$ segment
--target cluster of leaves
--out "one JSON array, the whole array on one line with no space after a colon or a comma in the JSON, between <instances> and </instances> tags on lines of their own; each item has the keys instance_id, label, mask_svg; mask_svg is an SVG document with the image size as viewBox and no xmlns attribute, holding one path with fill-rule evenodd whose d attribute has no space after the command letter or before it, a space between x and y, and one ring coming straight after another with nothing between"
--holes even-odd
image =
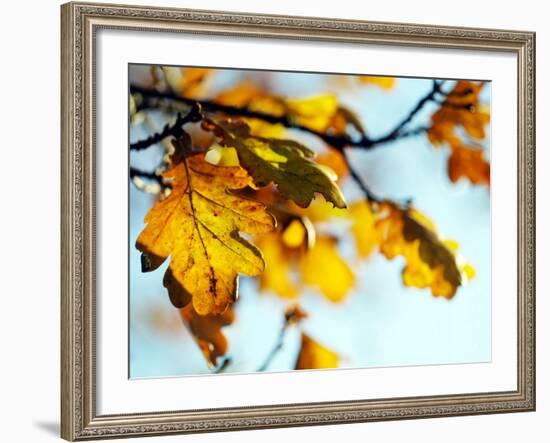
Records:
<instances>
[{"instance_id":1,"label":"cluster of leaves","mask_svg":"<svg viewBox=\"0 0 550 443\"><path fill-rule=\"evenodd\" d=\"M178 308L209 364L214 367L229 347L221 329L234 321L232 305L238 298L239 275L258 276L261 289L295 301L308 286L335 303L343 301L356 284L354 269L342 256L339 249L340 238L319 229L319 225L328 221L347 223L354 238L357 258L364 259L377 252L390 259L400 256L405 262L401 278L406 287L428 288L434 296L452 298L459 287L475 275L474 269L457 255L458 243L440 237L432 222L409 204L401 204L385 199L375 199L367 192L364 199L348 204L340 188L342 181L357 179L341 148L327 144L325 153L317 157L314 151L289 135L288 127L318 135L324 141L340 137L345 141L353 140L353 134L367 140L366 131L356 115L330 94L299 99L276 96L249 82L242 83L211 98L206 97L206 84L216 71L192 68L183 69L154 67L152 90L169 89L174 96L198 101L185 122L189 126L165 127L167 137L172 136L166 161L157 180L165 190L145 218L146 225L135 243L142 254L142 271L153 271L169 258L170 262L163 280L172 304ZM475 184L489 184L489 167L479 147L463 142L464 135L473 140L483 140L489 115L478 100L482 83L459 81L432 116L427 136L434 145L450 146L449 175L453 183L463 176ZM339 356L302 331L301 349L295 369L338 367ZM392 89L396 79L379 77L357 77L358 83ZM285 327L299 325L306 316L297 306L285 314ZM135 111L141 98L136 95L132 99Z\"/></svg>"},{"instance_id":2,"label":"cluster of leaves","mask_svg":"<svg viewBox=\"0 0 550 443\"><path fill-rule=\"evenodd\" d=\"M448 162L448 171L449 177L454 183L463 177L475 184L481 184L490 185L490 165L484 157L484 150L475 143L486 138L486 127L490 119L489 109L485 106L480 104L479 95L484 83L459 80L453 90L446 98L442 106L431 117L432 124L428 132L428 138L436 146L446 144L450 147L451 151ZM470 140L466 143L460 133L461 129Z\"/></svg>"}]
</instances>

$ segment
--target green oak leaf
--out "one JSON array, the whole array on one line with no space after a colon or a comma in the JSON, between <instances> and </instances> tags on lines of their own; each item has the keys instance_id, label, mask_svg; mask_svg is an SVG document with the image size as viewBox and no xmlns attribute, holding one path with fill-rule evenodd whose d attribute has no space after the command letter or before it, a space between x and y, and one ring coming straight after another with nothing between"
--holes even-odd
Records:
<instances>
[{"instance_id":1,"label":"green oak leaf","mask_svg":"<svg viewBox=\"0 0 550 443\"><path fill-rule=\"evenodd\" d=\"M338 208L346 208L344 196L323 165L313 162L314 152L300 143L292 140L259 137L251 134L249 126L240 120L229 120L208 121L203 127L214 132L221 140L220 145L234 148L237 152L241 166L248 171L256 186L262 187L274 182L282 194L303 208L308 207L317 192Z\"/></svg>"}]
</instances>

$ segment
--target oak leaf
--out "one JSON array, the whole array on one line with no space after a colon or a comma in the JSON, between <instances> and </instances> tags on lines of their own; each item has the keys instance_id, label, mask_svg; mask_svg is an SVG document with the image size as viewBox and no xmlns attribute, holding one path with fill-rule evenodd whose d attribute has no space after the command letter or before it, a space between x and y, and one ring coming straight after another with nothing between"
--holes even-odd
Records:
<instances>
[{"instance_id":1,"label":"oak leaf","mask_svg":"<svg viewBox=\"0 0 550 443\"><path fill-rule=\"evenodd\" d=\"M325 170L313 161L314 152L296 141L273 138L258 137L251 134L249 126L244 122L237 120L222 120L215 122L211 120L203 123L203 127L214 132L221 140L222 145L236 149L241 165L253 177L256 187L264 187L272 182L276 183L279 191L286 197L292 200L301 207L307 207L311 202L317 193L323 194L324 198L335 206L341 208L346 206L343 194Z\"/></svg>"},{"instance_id":2,"label":"oak leaf","mask_svg":"<svg viewBox=\"0 0 550 443\"><path fill-rule=\"evenodd\" d=\"M397 79L393 77L369 76L359 76L359 81L364 84L377 86L383 89L388 90L393 89L396 83Z\"/></svg>"},{"instance_id":3,"label":"oak leaf","mask_svg":"<svg viewBox=\"0 0 550 443\"><path fill-rule=\"evenodd\" d=\"M371 209L370 205L366 200L361 200L350 205L349 210L349 217L351 218L352 222L351 230L354 237L357 253L361 258L365 258L371 255L371 253L377 249L381 241L380 231L376 227L376 216Z\"/></svg>"},{"instance_id":4,"label":"oak leaf","mask_svg":"<svg viewBox=\"0 0 550 443\"><path fill-rule=\"evenodd\" d=\"M355 284L355 275L346 262L337 251L335 238L327 236L318 236L314 246L305 253L301 258L299 265L300 274L304 283L308 285L316 288L329 300L333 302L342 302Z\"/></svg>"},{"instance_id":5,"label":"oak leaf","mask_svg":"<svg viewBox=\"0 0 550 443\"><path fill-rule=\"evenodd\" d=\"M452 182L456 182L463 177L467 179L474 184L483 184L490 185L490 165L484 158L483 150L460 145L452 148L451 154L448 160L448 175Z\"/></svg>"},{"instance_id":6,"label":"oak leaf","mask_svg":"<svg viewBox=\"0 0 550 443\"><path fill-rule=\"evenodd\" d=\"M244 188L250 183L250 178L246 171L239 167L217 167L206 162L203 154L187 155L189 148L183 138L173 143L178 153L171 157L176 160L171 168L162 174L163 179L172 182L172 191L168 197L156 203L145 217L146 226L137 238L136 246L142 253L142 269L147 272L156 269L170 256L170 265L163 280L175 305L181 307L190 300L199 315L221 314L237 297L237 279L239 274L255 276L263 272L265 264L260 251L238 233L256 234L264 233L274 229L274 219L265 209L264 205L233 194L228 191Z\"/></svg>"},{"instance_id":7,"label":"oak leaf","mask_svg":"<svg viewBox=\"0 0 550 443\"><path fill-rule=\"evenodd\" d=\"M215 102L223 105L241 108L247 107L251 110L274 116L282 116L285 111L285 107L284 102L280 98L266 94L255 83L248 81L243 81L232 88L224 91L217 95L214 99ZM270 123L260 119L249 117L240 117L249 125L251 134L264 137L273 137L280 138L284 136L286 129L281 123Z\"/></svg>"},{"instance_id":8,"label":"oak leaf","mask_svg":"<svg viewBox=\"0 0 550 443\"><path fill-rule=\"evenodd\" d=\"M272 291L281 297L292 299L298 297L304 286L308 286L317 290L328 300L335 303L343 301L355 284L355 276L350 267L338 251L336 239L325 235L317 236L314 242L307 243L307 238L311 239L311 234L303 236L299 233L298 237L303 237L302 243L290 242L284 239L284 234L290 232L295 235L295 225L290 224L287 230L272 232L261 236L256 240L263 253L266 263L266 271L260 275L260 289Z\"/></svg>"},{"instance_id":9,"label":"oak leaf","mask_svg":"<svg viewBox=\"0 0 550 443\"><path fill-rule=\"evenodd\" d=\"M454 88L449 94L441 106L431 117L431 126L428 131L428 139L436 146L446 144L450 147L451 153L448 163L448 171L450 180L455 182L462 177L467 178L472 184L483 184L490 185L490 165L484 158L482 149L466 146L460 134L460 130L474 140L483 140L486 135L486 127L491 119L487 108L480 104L479 95L483 86L482 82L461 81L457 82Z\"/></svg>"},{"instance_id":10,"label":"oak leaf","mask_svg":"<svg viewBox=\"0 0 550 443\"><path fill-rule=\"evenodd\" d=\"M335 173L339 181L348 175L349 171L346 160L341 152L334 149L330 149L330 150L320 155L315 159L318 164L324 165L332 169Z\"/></svg>"},{"instance_id":11,"label":"oak leaf","mask_svg":"<svg viewBox=\"0 0 550 443\"><path fill-rule=\"evenodd\" d=\"M171 88L177 93L183 97L199 99L205 95L207 88L207 82L211 76L215 73L215 69L203 68L195 68L191 67L187 68L180 68L165 66L162 69L166 79Z\"/></svg>"},{"instance_id":12,"label":"oak leaf","mask_svg":"<svg viewBox=\"0 0 550 443\"><path fill-rule=\"evenodd\" d=\"M261 274L259 278L261 291L272 291L283 298L296 298L299 294L297 282L291 277L291 273L294 263L290 258L291 254L290 252L281 241L280 234L276 232L272 232L261 236L255 242L262 251L266 264L266 271Z\"/></svg>"},{"instance_id":13,"label":"oak leaf","mask_svg":"<svg viewBox=\"0 0 550 443\"><path fill-rule=\"evenodd\" d=\"M376 223L376 227L381 237L380 250L389 260L401 255L405 258L406 264L403 270L403 281L406 286L412 286L420 288L430 288L433 295L451 298L455 295L457 288L465 283L467 279L473 277L472 266L462 263L455 253L457 247L456 243L443 240L435 233L435 227L431 221L417 211L412 209L402 210L389 203L383 203L379 209L379 218Z\"/></svg>"},{"instance_id":14,"label":"oak leaf","mask_svg":"<svg viewBox=\"0 0 550 443\"><path fill-rule=\"evenodd\" d=\"M189 304L180 310L180 315L194 337L201 351L205 357L210 367L216 366L218 358L226 354L228 347L228 341L222 332L222 328L233 323L235 317L234 312L230 306L222 314L218 315L209 314L207 315L200 315L196 312L191 304Z\"/></svg>"},{"instance_id":15,"label":"oak leaf","mask_svg":"<svg viewBox=\"0 0 550 443\"><path fill-rule=\"evenodd\" d=\"M308 317L308 314L299 305L295 304L287 307L284 312L285 320L285 324L291 326L299 324L300 322Z\"/></svg>"},{"instance_id":16,"label":"oak leaf","mask_svg":"<svg viewBox=\"0 0 550 443\"><path fill-rule=\"evenodd\" d=\"M364 135L365 131L359 119L354 112L338 103L337 97L333 94L325 94L308 97L296 98L287 98L267 93L251 81L244 81L232 88L217 95L214 100L218 103L229 106L244 108L276 117L286 117L296 125L302 126L314 131L323 132L329 131L338 135L346 133L349 124L359 133ZM268 137L282 137L286 129L279 123L267 123L251 117L242 118L250 127L253 134Z\"/></svg>"},{"instance_id":17,"label":"oak leaf","mask_svg":"<svg viewBox=\"0 0 550 443\"><path fill-rule=\"evenodd\" d=\"M338 368L340 358L338 354L324 346L303 332L301 338L301 346L295 367L297 370L320 369L327 369Z\"/></svg>"}]
</instances>

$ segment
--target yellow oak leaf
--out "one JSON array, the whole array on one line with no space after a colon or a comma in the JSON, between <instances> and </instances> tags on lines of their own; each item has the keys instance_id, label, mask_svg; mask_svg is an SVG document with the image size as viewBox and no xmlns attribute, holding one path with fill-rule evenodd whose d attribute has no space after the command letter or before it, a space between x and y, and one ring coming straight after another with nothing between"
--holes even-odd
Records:
<instances>
[{"instance_id":1,"label":"yellow oak leaf","mask_svg":"<svg viewBox=\"0 0 550 443\"><path fill-rule=\"evenodd\" d=\"M421 288L430 288L433 295L451 298L455 295L457 288L465 283L474 274L471 265L463 264L455 253L457 246L456 242L449 243L447 240L443 240L436 234L434 224L417 211L412 209L402 210L389 203L383 203L378 210L378 219L376 223L376 227L381 237L380 250L389 260L402 255L406 262L402 277L405 285Z\"/></svg>"},{"instance_id":2,"label":"yellow oak leaf","mask_svg":"<svg viewBox=\"0 0 550 443\"><path fill-rule=\"evenodd\" d=\"M307 207L311 202L317 193L322 194L324 198L335 206L341 208L346 206L343 194L325 170L313 161L314 152L296 141L273 138L258 137L251 134L249 126L240 120L222 120L215 122L211 120L203 122L203 128L214 132L221 140L221 144L236 149L241 166L246 169L253 179L256 187L263 187L275 182L280 193L302 207Z\"/></svg>"},{"instance_id":3,"label":"yellow oak leaf","mask_svg":"<svg viewBox=\"0 0 550 443\"><path fill-rule=\"evenodd\" d=\"M230 325L234 321L235 315L231 307L228 307L222 314L218 315L209 314L207 315L200 315L196 312L191 304L189 304L180 310L180 315L194 337L201 351L205 357L210 367L216 366L217 359L226 354L228 347L228 341L222 331L222 327Z\"/></svg>"},{"instance_id":4,"label":"yellow oak leaf","mask_svg":"<svg viewBox=\"0 0 550 443\"><path fill-rule=\"evenodd\" d=\"M393 77L368 76L367 76L359 76L359 81L364 84L377 86L383 89L388 90L393 89L396 83L397 79Z\"/></svg>"},{"instance_id":5,"label":"yellow oak leaf","mask_svg":"<svg viewBox=\"0 0 550 443\"><path fill-rule=\"evenodd\" d=\"M328 94L305 98L291 99L286 99L287 113L297 124L307 127L316 131L324 132L329 127L331 122L339 107L336 96Z\"/></svg>"},{"instance_id":6,"label":"yellow oak leaf","mask_svg":"<svg viewBox=\"0 0 550 443\"><path fill-rule=\"evenodd\" d=\"M341 302L355 285L355 275L346 262L337 251L335 238L326 236L318 236L316 240L315 245L301 256L299 266L300 274L304 283L318 289L329 300L333 302Z\"/></svg>"},{"instance_id":7,"label":"yellow oak leaf","mask_svg":"<svg viewBox=\"0 0 550 443\"><path fill-rule=\"evenodd\" d=\"M295 124L308 128L314 131L325 132L329 130L335 134L344 134L349 124L359 133L364 134L364 129L358 117L349 109L338 104L337 97L332 94L326 94L309 97L295 98L286 98L271 94L263 90L257 85L250 81L244 81L217 95L214 100L219 104L241 108L245 107L252 111L258 112L272 116L279 117L285 116ZM282 137L286 129L281 123L267 123L261 120L244 116L243 120L249 124L252 134L267 137Z\"/></svg>"},{"instance_id":8,"label":"yellow oak leaf","mask_svg":"<svg viewBox=\"0 0 550 443\"><path fill-rule=\"evenodd\" d=\"M281 240L280 232L272 232L260 236L256 241L257 246L261 249L266 265L266 271L259 276L261 291L272 291L283 298L296 298L299 293L298 286L291 276L291 271L293 267L293 263L290 257L291 253Z\"/></svg>"},{"instance_id":9,"label":"yellow oak leaf","mask_svg":"<svg viewBox=\"0 0 550 443\"><path fill-rule=\"evenodd\" d=\"M281 236L282 242L287 246L291 248L295 248L299 247L304 244L307 234L307 230L302 221L294 218L284 230Z\"/></svg>"},{"instance_id":10,"label":"yellow oak leaf","mask_svg":"<svg viewBox=\"0 0 550 443\"><path fill-rule=\"evenodd\" d=\"M372 211L368 202L363 200L353 203L349 208L349 214L352 221L351 231L354 237L358 255L363 258L370 256L372 252L376 250L381 240L380 231L376 229L376 218Z\"/></svg>"},{"instance_id":11,"label":"yellow oak leaf","mask_svg":"<svg viewBox=\"0 0 550 443\"><path fill-rule=\"evenodd\" d=\"M297 370L320 369L327 369L338 368L340 358L338 354L322 345L306 334L302 332L301 339L301 346L295 367Z\"/></svg>"},{"instance_id":12,"label":"yellow oak leaf","mask_svg":"<svg viewBox=\"0 0 550 443\"><path fill-rule=\"evenodd\" d=\"M215 102L223 105L241 108L247 107L252 110L261 112L269 115L280 116L284 114L285 110L285 106L281 99L264 93L257 85L250 81L243 81L232 88L222 92L214 98ZM263 137L273 137L280 138L284 136L286 129L282 124L269 123L260 119L248 117L241 118L249 125L251 134Z\"/></svg>"},{"instance_id":13,"label":"yellow oak leaf","mask_svg":"<svg viewBox=\"0 0 550 443\"><path fill-rule=\"evenodd\" d=\"M237 279L239 274L255 276L264 271L264 262L260 251L238 233L258 234L268 232L274 228L274 219L265 209L263 204L232 194L228 190L242 189L250 183L250 178L246 171L239 167L217 167L206 162L203 154L187 155L189 149L183 137L173 143L177 152L171 157L176 160L171 168L162 174L163 179L172 182L172 191L166 199L158 201L145 217L146 225L136 241L136 246L142 253L142 271L153 271L170 255L170 265L164 280L172 301L179 307L190 299L198 315L221 314L237 297Z\"/></svg>"}]
</instances>

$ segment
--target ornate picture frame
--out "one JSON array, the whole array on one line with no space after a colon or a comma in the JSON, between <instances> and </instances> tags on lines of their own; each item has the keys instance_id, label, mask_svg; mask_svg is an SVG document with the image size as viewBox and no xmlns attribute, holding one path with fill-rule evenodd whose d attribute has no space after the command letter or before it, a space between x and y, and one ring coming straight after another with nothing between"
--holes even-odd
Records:
<instances>
[{"instance_id":1,"label":"ornate picture frame","mask_svg":"<svg viewBox=\"0 0 550 443\"><path fill-rule=\"evenodd\" d=\"M84 3L64 4L61 9L62 25L62 115L61 236L62 240L61 365L61 433L63 438L71 441L100 438L157 435L329 424L528 411L535 411L535 33L527 32L313 18ZM124 31L200 34L234 37L261 37L266 39L301 40L336 43L372 44L445 49L467 49L510 53L517 57L518 97L517 192L518 198L517 227L517 389L504 391L310 403L135 413L128 411L115 415L97 415L96 379L96 222L95 93L96 83L95 60L96 52L95 35L100 28Z\"/></svg>"}]
</instances>

